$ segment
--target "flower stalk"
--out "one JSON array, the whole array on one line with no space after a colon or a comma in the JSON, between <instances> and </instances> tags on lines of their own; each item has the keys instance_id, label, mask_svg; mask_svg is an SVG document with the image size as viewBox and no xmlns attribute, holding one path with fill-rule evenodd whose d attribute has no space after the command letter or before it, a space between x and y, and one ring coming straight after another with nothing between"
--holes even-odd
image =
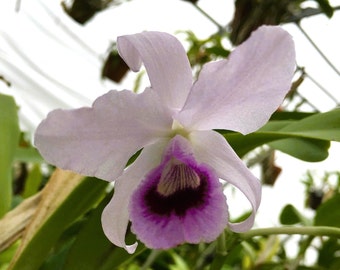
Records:
<instances>
[{"instance_id":1,"label":"flower stalk","mask_svg":"<svg viewBox=\"0 0 340 270\"><path fill-rule=\"evenodd\" d=\"M222 233L217 239L216 253L220 255L221 256L226 256L227 254L227 246L226 239L227 241L226 235L224 230Z\"/></svg>"},{"instance_id":2,"label":"flower stalk","mask_svg":"<svg viewBox=\"0 0 340 270\"><path fill-rule=\"evenodd\" d=\"M219 31L219 33L225 33L226 31L225 27L224 27L220 24L211 16L205 11L201 8L195 3L192 3L195 8L203 15L209 20L216 26L217 26L217 27Z\"/></svg>"},{"instance_id":3,"label":"flower stalk","mask_svg":"<svg viewBox=\"0 0 340 270\"><path fill-rule=\"evenodd\" d=\"M333 70L335 72L340 76L340 72L335 66L329 59L321 50L307 33L302 27L300 23L298 22L297 21L296 25L301 32L308 40L311 44L317 51L320 55L325 61Z\"/></svg>"},{"instance_id":4,"label":"flower stalk","mask_svg":"<svg viewBox=\"0 0 340 270\"><path fill-rule=\"evenodd\" d=\"M322 236L336 237L340 238L340 228L333 227L327 226L306 226L302 227L290 226L282 226L284 227L280 227L264 228L254 229L244 233L240 233L239 235L241 239L245 240L249 239L253 237L259 236L278 235L282 234L289 235L295 235L295 234L299 235Z\"/></svg>"}]
</instances>

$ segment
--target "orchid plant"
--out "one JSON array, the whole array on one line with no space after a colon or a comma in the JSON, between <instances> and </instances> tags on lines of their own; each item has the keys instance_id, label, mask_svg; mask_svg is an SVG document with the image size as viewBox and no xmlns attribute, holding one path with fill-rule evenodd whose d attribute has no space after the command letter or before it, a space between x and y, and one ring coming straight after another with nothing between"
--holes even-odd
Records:
<instances>
[{"instance_id":1,"label":"orchid plant","mask_svg":"<svg viewBox=\"0 0 340 270\"><path fill-rule=\"evenodd\" d=\"M190 243L209 242L214 240L227 228L236 232L245 232L251 228L261 200L261 184L245 165L225 139L216 129L229 130L247 134L255 131L264 125L281 104L290 87L295 68L295 54L293 40L287 32L276 26L262 26L252 34L250 38L234 50L227 59L206 64L201 71L197 80L193 82L192 71L184 48L176 38L166 33L158 32L147 32L119 37L117 43L119 53L133 71L138 71L143 62L151 84L139 95L127 90L109 92L98 98L92 106L73 110L53 110L35 131L35 144L46 161L61 168L74 171L83 175L92 176L114 183L114 196L102 213L102 225L106 236L113 244L125 248L130 254L136 250L137 242L131 245L125 244L125 236L129 222L138 239L151 249L167 249L186 242ZM221 182L230 183L239 189L250 202L253 211L248 218L238 223L230 223L227 202ZM134 162L125 168L130 158L141 149L140 154Z\"/></svg>"}]
</instances>

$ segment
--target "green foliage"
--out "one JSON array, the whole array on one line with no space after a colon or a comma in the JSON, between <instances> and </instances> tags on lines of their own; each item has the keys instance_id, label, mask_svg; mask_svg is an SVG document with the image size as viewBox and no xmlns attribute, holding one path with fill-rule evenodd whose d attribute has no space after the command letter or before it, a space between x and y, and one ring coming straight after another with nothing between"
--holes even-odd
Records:
<instances>
[{"instance_id":1,"label":"green foliage","mask_svg":"<svg viewBox=\"0 0 340 270\"><path fill-rule=\"evenodd\" d=\"M330 4L328 0L315 0L319 5L321 10L323 10L321 11L327 15L327 17L331 18L333 16L334 10L334 9Z\"/></svg>"},{"instance_id":2,"label":"green foliage","mask_svg":"<svg viewBox=\"0 0 340 270\"><path fill-rule=\"evenodd\" d=\"M204 39L200 39L191 31L183 32L188 36L186 38L190 45L190 47L187 53L189 60L192 66L197 67L199 71L205 63L221 58L227 58L230 52L230 51L226 49L223 45L223 43L226 39L226 34L220 33L213 35L208 38Z\"/></svg>"},{"instance_id":3,"label":"green foliage","mask_svg":"<svg viewBox=\"0 0 340 270\"><path fill-rule=\"evenodd\" d=\"M319 161L326 158L329 145L329 141L340 141L340 109L336 109L332 111L308 116L299 120L274 120L269 122L262 128L256 132L244 136L243 134L220 131L226 138L231 145L241 157L255 148L264 144L268 144L274 148L276 147L286 153L306 161ZM312 147L311 151L305 149L307 147Z\"/></svg>"},{"instance_id":4,"label":"green foliage","mask_svg":"<svg viewBox=\"0 0 340 270\"><path fill-rule=\"evenodd\" d=\"M40 163L44 162L43 158L41 156L37 150L37 149L31 146L24 146L26 147L20 146L19 147L15 149L15 155L14 157L16 161L24 162L29 163L33 162L34 163Z\"/></svg>"},{"instance_id":5,"label":"green foliage","mask_svg":"<svg viewBox=\"0 0 340 270\"><path fill-rule=\"evenodd\" d=\"M129 255L126 251L121 248L115 247L104 235L101 225L101 215L104 208L112 197L111 192L101 202L88 216L86 220L75 236L75 239L65 257L65 263L62 268L65 270L79 269L86 270L96 269L100 270L111 269L117 269L122 264L128 260L130 260L140 253L144 248L142 244L138 246L137 250L134 256ZM135 240L133 235L130 232L127 237L127 241L131 242Z\"/></svg>"},{"instance_id":6,"label":"green foliage","mask_svg":"<svg viewBox=\"0 0 340 270\"><path fill-rule=\"evenodd\" d=\"M14 255L17 248L18 248L19 244L18 241L11 246L5 250L1 253L0 254L0 270L7 270L10 263Z\"/></svg>"},{"instance_id":7,"label":"green foliage","mask_svg":"<svg viewBox=\"0 0 340 270\"><path fill-rule=\"evenodd\" d=\"M26 179L25 187L22 195L24 199L34 195L35 194L39 191L43 176L42 175L40 167L40 164L34 164L28 175Z\"/></svg>"},{"instance_id":8,"label":"green foliage","mask_svg":"<svg viewBox=\"0 0 340 270\"><path fill-rule=\"evenodd\" d=\"M310 225L311 222L298 211L293 205L289 204L283 208L283 209L280 215L280 223L284 225L292 225L297 224Z\"/></svg>"},{"instance_id":9,"label":"green foliage","mask_svg":"<svg viewBox=\"0 0 340 270\"><path fill-rule=\"evenodd\" d=\"M336 194L331 198L321 205L317 210L315 218L315 225L318 226L329 226L340 227L340 216L338 212L339 207L340 203L340 194Z\"/></svg>"},{"instance_id":10,"label":"green foliage","mask_svg":"<svg viewBox=\"0 0 340 270\"><path fill-rule=\"evenodd\" d=\"M36 216L37 225L31 226L33 235L27 235L27 238L10 269L30 270L36 269L44 262L45 258L65 229L69 226L96 204L106 188L106 183L92 178L78 179L68 175L64 176L64 174L59 172L59 174L55 176L54 181L50 183L49 189L45 193L45 199L48 209L40 208L40 215ZM74 182L72 183L64 183L65 180ZM60 192L60 196L56 198L54 197L59 194Z\"/></svg>"},{"instance_id":11,"label":"green foliage","mask_svg":"<svg viewBox=\"0 0 340 270\"><path fill-rule=\"evenodd\" d=\"M340 259L338 255L337 255L340 251L340 239L331 238L325 241L320 249L317 262L319 266L323 267L324 269L335 270L340 269Z\"/></svg>"},{"instance_id":12,"label":"green foliage","mask_svg":"<svg viewBox=\"0 0 340 270\"><path fill-rule=\"evenodd\" d=\"M0 106L1 110L0 117L0 172L0 218L11 208L12 200L12 164L14 157L15 151L18 146L19 134L19 129L17 111L17 107L15 102L13 98L9 96L0 94Z\"/></svg>"},{"instance_id":13,"label":"green foliage","mask_svg":"<svg viewBox=\"0 0 340 270\"><path fill-rule=\"evenodd\" d=\"M292 138L287 139L277 140L268 144L271 148L275 149L299 159L310 162L316 162L324 160L328 157L328 150L330 146L330 142L323 140L312 139Z\"/></svg>"}]
</instances>

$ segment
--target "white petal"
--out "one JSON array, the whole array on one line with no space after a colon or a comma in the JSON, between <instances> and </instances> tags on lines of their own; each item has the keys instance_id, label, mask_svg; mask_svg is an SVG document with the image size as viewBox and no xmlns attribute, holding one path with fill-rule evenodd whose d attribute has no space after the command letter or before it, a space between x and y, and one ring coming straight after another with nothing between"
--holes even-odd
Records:
<instances>
[{"instance_id":1,"label":"white petal","mask_svg":"<svg viewBox=\"0 0 340 270\"><path fill-rule=\"evenodd\" d=\"M253 225L256 212L260 204L261 198L261 185L259 181L244 164L229 145L223 136L214 131L198 131L191 133L190 138L194 146L195 157L200 161L209 164L212 168L216 170L217 175L222 179L232 184L239 189L248 199L253 209L252 214L244 221L240 223L229 224L231 229L236 232L241 232L249 230Z\"/></svg>"},{"instance_id":2,"label":"white petal","mask_svg":"<svg viewBox=\"0 0 340 270\"><path fill-rule=\"evenodd\" d=\"M119 53L132 70L138 71L143 61L151 83L151 87L160 95L162 102L171 108L180 109L182 108L192 85L192 74L190 64L185 51L180 42L173 36L166 33L158 32L142 32L144 33L119 37L117 43Z\"/></svg>"},{"instance_id":3,"label":"white petal","mask_svg":"<svg viewBox=\"0 0 340 270\"><path fill-rule=\"evenodd\" d=\"M150 91L145 91L141 94L137 95L129 91L112 91L96 99L92 108L83 108L75 110L58 110L51 112L39 126L35 134L35 144L46 161L61 168L71 170L84 175L93 176L106 180L111 181L118 177L124 169L129 158L136 152L146 145L155 141L158 137L162 137L171 127L171 113L160 106L159 98Z\"/></svg>"},{"instance_id":4,"label":"white petal","mask_svg":"<svg viewBox=\"0 0 340 270\"><path fill-rule=\"evenodd\" d=\"M157 166L161 162L162 154L166 145L169 140L159 140L158 142L152 145L145 147L140 155L137 159L115 182L113 198L105 208L102 214L102 224L104 232L108 239L114 244L127 250L127 252L132 253L136 250L137 243L128 246L125 242L125 236L129 220L129 216L128 207L130 200L132 194L140 182L148 172Z\"/></svg>"},{"instance_id":5,"label":"white petal","mask_svg":"<svg viewBox=\"0 0 340 270\"><path fill-rule=\"evenodd\" d=\"M187 101L178 119L183 125L199 130L222 129L238 131L245 134L255 131L266 123L272 114L282 102L290 87L295 68L295 55L294 44L290 35L280 27L274 26L263 26L253 33L250 38L232 52L229 59L207 64L201 72L198 79L190 93Z\"/></svg>"}]
</instances>

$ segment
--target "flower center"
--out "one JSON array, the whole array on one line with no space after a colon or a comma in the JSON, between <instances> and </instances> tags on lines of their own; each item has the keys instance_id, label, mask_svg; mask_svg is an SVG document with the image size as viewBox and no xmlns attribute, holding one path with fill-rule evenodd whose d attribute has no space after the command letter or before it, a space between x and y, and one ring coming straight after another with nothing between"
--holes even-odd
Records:
<instances>
[{"instance_id":1,"label":"flower center","mask_svg":"<svg viewBox=\"0 0 340 270\"><path fill-rule=\"evenodd\" d=\"M190 131L186 130L177 120L174 120L172 124L172 126L171 131L172 129L171 137L173 137L177 135L180 135L185 138L188 138Z\"/></svg>"},{"instance_id":2,"label":"flower center","mask_svg":"<svg viewBox=\"0 0 340 270\"><path fill-rule=\"evenodd\" d=\"M160 180L157 186L157 192L164 196L169 196L181 190L190 189L196 189L200 184L200 178L198 174L189 166L175 158L171 158L165 166L163 170L161 175Z\"/></svg>"}]
</instances>

